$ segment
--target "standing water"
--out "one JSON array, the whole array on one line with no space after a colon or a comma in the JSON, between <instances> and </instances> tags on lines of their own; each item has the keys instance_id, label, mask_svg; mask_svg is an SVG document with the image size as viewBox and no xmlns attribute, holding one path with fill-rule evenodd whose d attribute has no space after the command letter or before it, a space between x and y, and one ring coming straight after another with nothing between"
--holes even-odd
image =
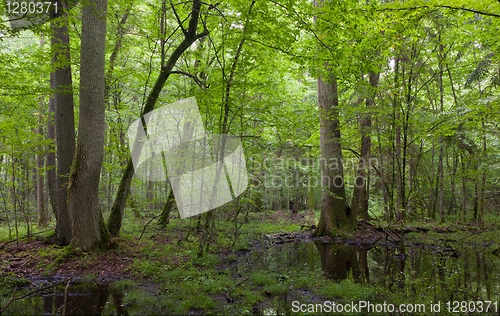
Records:
<instances>
[{"instance_id":1,"label":"standing water","mask_svg":"<svg viewBox=\"0 0 500 316\"><path fill-rule=\"evenodd\" d=\"M440 248L420 246L394 247L388 246L366 247L362 246L315 242L302 240L283 244L261 244L242 254L224 269L229 269L232 278L245 278L257 273L261 273L283 276L275 282L288 282L294 284L291 279L306 275L319 275L335 284L349 280L354 283L379 287L385 291L413 297L425 297L435 302L462 301L500 301L500 258L484 247L468 245L446 245ZM67 286L63 284L28 296L11 304L1 315L132 315L155 314L168 314L168 311L156 310L151 306L151 302L169 299L161 295L156 295L151 287L125 287L114 284L92 284L86 283ZM297 287L286 290L290 295L279 296L281 301L272 301L263 312L273 314L287 314L291 312L291 297L300 297L302 291ZM5 296L0 305L4 305L9 298ZM326 297L331 301L336 297ZM364 297L350 298L360 300Z\"/></svg>"}]
</instances>

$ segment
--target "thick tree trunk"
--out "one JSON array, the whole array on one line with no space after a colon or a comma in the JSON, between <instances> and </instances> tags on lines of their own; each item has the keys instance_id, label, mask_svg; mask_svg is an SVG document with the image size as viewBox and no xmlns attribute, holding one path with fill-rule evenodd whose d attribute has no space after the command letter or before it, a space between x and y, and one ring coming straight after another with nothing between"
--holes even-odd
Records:
<instances>
[{"instance_id":1,"label":"thick tree trunk","mask_svg":"<svg viewBox=\"0 0 500 316\"><path fill-rule=\"evenodd\" d=\"M78 131L78 142L75 156L71 170L68 202L72 232L71 244L76 248L80 248L85 251L90 251L101 244L102 215L99 200L99 190L100 174L104 155L105 127L105 49L107 0L93 0L85 4L83 9L82 26L80 80L80 105Z\"/></svg>"},{"instance_id":2,"label":"thick tree trunk","mask_svg":"<svg viewBox=\"0 0 500 316\"><path fill-rule=\"evenodd\" d=\"M350 222L350 215L346 211L346 201L343 172L342 154L340 140L340 131L338 115L338 89L335 75L329 74L328 78L324 79L322 75L318 78L318 97L320 117L320 122L321 180L322 193L321 204L321 214L319 222L313 236L322 236L333 235L337 229L347 226Z\"/></svg>"},{"instance_id":3,"label":"thick tree trunk","mask_svg":"<svg viewBox=\"0 0 500 316\"><path fill-rule=\"evenodd\" d=\"M57 150L57 175L53 205L57 205L54 211L56 215L56 242L61 245L68 245L71 239L71 227L69 217L67 202L67 187L70 169L75 150L75 139L74 110L72 86L72 76L71 71L67 13L60 12L60 18L51 21L51 27L54 33L51 42L53 58L52 60L53 70L53 81L55 116L56 142Z\"/></svg>"}]
</instances>

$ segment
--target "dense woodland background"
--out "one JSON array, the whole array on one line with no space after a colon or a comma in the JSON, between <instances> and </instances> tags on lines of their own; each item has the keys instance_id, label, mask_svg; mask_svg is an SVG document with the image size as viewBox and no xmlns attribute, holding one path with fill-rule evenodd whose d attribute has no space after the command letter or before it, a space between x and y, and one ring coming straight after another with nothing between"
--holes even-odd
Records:
<instances>
[{"instance_id":1,"label":"dense woodland background","mask_svg":"<svg viewBox=\"0 0 500 316\"><path fill-rule=\"evenodd\" d=\"M56 224L54 242L86 249L110 245L110 236L119 236L123 215L158 220L165 226L177 213L168 182L143 182L133 176L127 133L130 123L153 109L195 95L208 133L237 135L242 141L249 171L249 189L233 202L197 217L198 226L204 228L200 240L200 255L216 229L215 220L234 222L235 236L249 214L284 209L298 214L306 210L322 210L315 235L333 235L340 230L355 231L359 219L391 223L427 219L445 222L484 223L500 216L500 126L500 1L301 1L250 1L232 0L209 3L201 2L96 0L81 4L71 3L70 9L53 12L51 21L25 29L12 29L8 22L0 24L0 217L11 238L19 238L19 230ZM7 21L6 6L1 2L2 20Z\"/></svg>"}]
</instances>

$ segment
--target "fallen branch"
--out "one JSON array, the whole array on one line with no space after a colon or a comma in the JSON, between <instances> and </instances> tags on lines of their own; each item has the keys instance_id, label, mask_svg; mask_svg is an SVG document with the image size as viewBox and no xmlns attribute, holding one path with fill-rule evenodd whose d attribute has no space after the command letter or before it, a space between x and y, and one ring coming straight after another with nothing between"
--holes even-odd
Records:
<instances>
[{"instance_id":1,"label":"fallen branch","mask_svg":"<svg viewBox=\"0 0 500 316\"><path fill-rule=\"evenodd\" d=\"M142 231L137 242L137 244L139 243L143 235L144 234L147 227L151 222L160 216L161 215L157 215L155 216L154 216L147 222Z\"/></svg>"},{"instance_id":2,"label":"fallen branch","mask_svg":"<svg viewBox=\"0 0 500 316\"><path fill-rule=\"evenodd\" d=\"M233 303L234 301L234 299L233 298L229 296L229 292L230 293L235 290L234 289L242 284L248 280L249 279L245 278L240 281L234 286L226 292L225 297L228 303Z\"/></svg>"},{"instance_id":3,"label":"fallen branch","mask_svg":"<svg viewBox=\"0 0 500 316\"><path fill-rule=\"evenodd\" d=\"M19 267L19 268L23 268L28 262L30 262L33 256L34 255L30 255Z\"/></svg>"}]
</instances>

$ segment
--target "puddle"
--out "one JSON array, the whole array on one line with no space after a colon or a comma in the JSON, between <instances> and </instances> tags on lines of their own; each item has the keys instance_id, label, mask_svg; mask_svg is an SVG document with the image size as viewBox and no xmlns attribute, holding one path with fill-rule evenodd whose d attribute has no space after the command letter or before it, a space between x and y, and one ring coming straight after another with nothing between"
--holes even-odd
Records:
<instances>
[{"instance_id":1,"label":"puddle","mask_svg":"<svg viewBox=\"0 0 500 316\"><path fill-rule=\"evenodd\" d=\"M130 301L129 295L138 296L152 295L146 291L141 291L141 289L131 289L125 290L116 288L110 284L82 283L71 284L67 289L65 284L61 284L36 293L11 303L2 315L121 315L142 314L147 313L147 306L142 306L138 304L131 305L126 301ZM16 297L23 294L28 294L30 290L23 290L16 293ZM9 299L8 297L3 300L2 305L4 305Z\"/></svg>"},{"instance_id":2,"label":"puddle","mask_svg":"<svg viewBox=\"0 0 500 316\"><path fill-rule=\"evenodd\" d=\"M276 245L261 246L248 253L231 266L233 274L247 274L252 272L265 270L286 275L293 271L295 276L302 271L320 271L324 278L337 282L348 279L358 283L365 283L379 286L393 292L402 292L414 295L430 297L435 301L472 300L483 300L500 301L500 258L484 247L452 244L441 247L407 246L402 245L397 247L380 246L372 248L354 245L332 244L309 241L298 241Z\"/></svg>"}]
</instances>

